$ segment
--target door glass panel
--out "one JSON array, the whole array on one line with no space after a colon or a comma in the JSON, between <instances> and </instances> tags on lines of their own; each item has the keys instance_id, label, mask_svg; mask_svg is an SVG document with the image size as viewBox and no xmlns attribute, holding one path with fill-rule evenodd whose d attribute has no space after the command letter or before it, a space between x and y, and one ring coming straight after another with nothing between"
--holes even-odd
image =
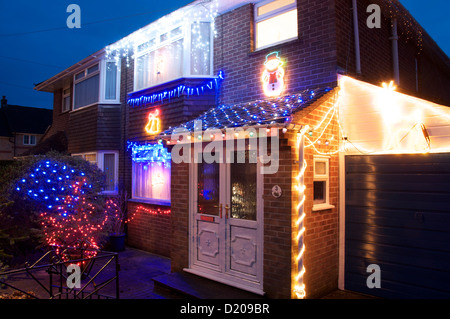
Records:
<instances>
[{"instance_id":1,"label":"door glass panel","mask_svg":"<svg viewBox=\"0 0 450 319\"><path fill-rule=\"evenodd\" d=\"M210 164L203 162L200 157L198 165L198 172L197 181L198 197L197 195L198 203L197 212L200 214L219 215L219 207L218 209L219 201L219 164L214 162Z\"/></svg>"},{"instance_id":2,"label":"door glass panel","mask_svg":"<svg viewBox=\"0 0 450 319\"><path fill-rule=\"evenodd\" d=\"M230 168L231 206L230 217L234 218L250 220L256 220L256 182L257 164L253 161L249 160L249 151L245 151L245 163L239 163L231 163ZM235 152L235 159L239 158L243 152Z\"/></svg>"}]
</instances>

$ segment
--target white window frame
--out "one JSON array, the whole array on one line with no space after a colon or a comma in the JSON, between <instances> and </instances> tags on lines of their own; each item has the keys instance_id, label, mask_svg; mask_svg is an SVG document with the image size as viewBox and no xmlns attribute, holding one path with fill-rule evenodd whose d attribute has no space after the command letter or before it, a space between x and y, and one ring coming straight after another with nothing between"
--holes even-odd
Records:
<instances>
[{"instance_id":1,"label":"white window frame","mask_svg":"<svg viewBox=\"0 0 450 319\"><path fill-rule=\"evenodd\" d=\"M292 4L279 8L264 14L258 17L258 9L263 6L275 1L277 0L265 0L254 5L254 42L255 46L254 50L256 51L265 49L273 46L292 41L298 38L298 29L297 31L297 36L291 38L276 42L260 47L256 47L257 39L257 23L274 17L287 12L297 9L297 0ZM298 28L298 23L296 27ZM298 22L298 15L297 20Z\"/></svg>"},{"instance_id":2,"label":"white window frame","mask_svg":"<svg viewBox=\"0 0 450 319\"><path fill-rule=\"evenodd\" d=\"M325 202L321 203L313 204L312 211L316 211L334 208L335 206L330 204L329 200L330 190L329 166L330 156L314 155L313 162L313 169L314 173L313 178L313 182L320 181L325 183ZM316 173L316 163L319 162L325 163L326 170L325 174L320 174ZM313 190L314 192L314 187Z\"/></svg>"},{"instance_id":3,"label":"white window frame","mask_svg":"<svg viewBox=\"0 0 450 319\"><path fill-rule=\"evenodd\" d=\"M114 165L115 165L114 178L115 182L114 183L114 190L112 191L103 191L102 194L113 195L117 195L118 193L118 180L119 172L118 168L119 164L119 152L115 150L100 150L102 151L93 152L79 153L75 153L71 154L71 156L76 157L80 157L86 160L86 156L89 155L96 155L96 160L95 164L96 164L98 168L104 172L104 154L114 154L115 158Z\"/></svg>"},{"instance_id":4,"label":"white window frame","mask_svg":"<svg viewBox=\"0 0 450 319\"><path fill-rule=\"evenodd\" d=\"M91 64L82 70L77 72L73 75L73 86L72 107L71 106L72 111L76 111L98 104L120 104L120 84L121 72L120 63L116 63L113 59L103 59ZM86 80L96 75L99 75L99 84L98 101L80 107L75 109L76 84ZM116 92L116 99L105 99L106 89L105 87L106 83L106 70L108 62L115 62L117 67ZM98 70L90 74L87 73L89 69L96 65L98 65ZM77 80L76 76L84 71L84 77Z\"/></svg>"},{"instance_id":5,"label":"white window frame","mask_svg":"<svg viewBox=\"0 0 450 319\"><path fill-rule=\"evenodd\" d=\"M120 73L121 69L120 67L120 63L116 63L116 61L111 59L103 59L100 63L100 77L99 90L100 88L99 97L100 103L111 104L120 104ZM115 63L117 67L117 72L116 77L117 75L116 84L116 98L114 99L107 99L105 98L106 94L106 79L107 63Z\"/></svg>"},{"instance_id":6,"label":"white window frame","mask_svg":"<svg viewBox=\"0 0 450 319\"><path fill-rule=\"evenodd\" d=\"M37 139L36 135L25 134L22 139L23 145L32 146L36 145L37 141ZM25 143L25 137L28 137L28 143ZM34 137L34 143L31 143L31 138Z\"/></svg>"},{"instance_id":7,"label":"white window frame","mask_svg":"<svg viewBox=\"0 0 450 319\"><path fill-rule=\"evenodd\" d=\"M72 104L71 94L71 90L70 86L67 86L63 88L62 95L62 102L61 113L65 113L71 111L72 107L71 102ZM70 99L69 108L67 109L65 109L65 99L68 97ZM65 93L66 90L69 90L69 93Z\"/></svg>"},{"instance_id":8,"label":"white window frame","mask_svg":"<svg viewBox=\"0 0 450 319\"><path fill-rule=\"evenodd\" d=\"M191 29L195 21L189 19L184 22L179 22L169 25L164 29L160 29L156 32L154 32L143 41L138 43L134 48L135 55L134 56L134 75L133 92L130 93L138 92L155 86L162 85L166 83L169 83L180 78L199 78L212 77L214 62L213 64L214 50L214 33L211 21L207 19L201 19L195 20L200 23L205 22L210 23L210 67L209 65L210 74L200 75L191 75L191 50L192 52L191 43ZM157 50L169 44L180 40L183 39L183 50L182 73L180 77L145 87L139 88L137 86L138 78L137 74L138 70L138 65L137 61L140 57ZM168 39L161 41L161 36L165 34L170 34L171 31L176 29L179 27L183 28L181 34L171 37L169 35ZM154 44L139 52L138 51L138 47L151 41L155 40Z\"/></svg>"},{"instance_id":9,"label":"white window frame","mask_svg":"<svg viewBox=\"0 0 450 319\"><path fill-rule=\"evenodd\" d=\"M135 164L136 163L132 162L132 187L131 200L136 202L140 202L158 205L166 206L170 206L171 204L171 199L169 200L158 199L154 198L144 197L135 196L135 192L136 172ZM171 173L170 171L170 178L172 178ZM161 164L164 165L164 163Z\"/></svg>"}]
</instances>

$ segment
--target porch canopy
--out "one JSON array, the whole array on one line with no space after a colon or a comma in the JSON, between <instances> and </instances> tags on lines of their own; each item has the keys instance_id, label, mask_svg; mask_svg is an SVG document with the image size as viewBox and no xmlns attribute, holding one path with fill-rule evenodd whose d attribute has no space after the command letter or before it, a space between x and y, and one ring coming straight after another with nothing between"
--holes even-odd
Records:
<instances>
[{"instance_id":1,"label":"porch canopy","mask_svg":"<svg viewBox=\"0 0 450 319\"><path fill-rule=\"evenodd\" d=\"M160 133L158 137L164 139L170 139L172 133L182 131L194 133L195 132L216 129L222 130L227 128L248 127L288 127L292 114L304 109L319 99L332 90L330 87L321 87L323 88L310 89L299 92L300 93L286 95L275 98L263 100L259 100L231 105L221 105L211 108L200 116L176 127L172 127ZM198 126L201 121L201 127Z\"/></svg>"}]
</instances>

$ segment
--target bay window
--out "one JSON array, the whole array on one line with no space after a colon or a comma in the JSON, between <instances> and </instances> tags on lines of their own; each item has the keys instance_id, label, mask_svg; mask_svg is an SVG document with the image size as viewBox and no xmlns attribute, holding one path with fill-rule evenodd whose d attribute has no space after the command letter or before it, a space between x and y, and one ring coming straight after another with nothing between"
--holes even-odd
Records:
<instances>
[{"instance_id":1,"label":"bay window","mask_svg":"<svg viewBox=\"0 0 450 319\"><path fill-rule=\"evenodd\" d=\"M166 30L156 31L143 42L137 45L135 49L136 54L134 91L136 91L174 80L182 77L197 76L211 76L212 62L211 55L212 35L210 22L196 21L195 22L169 26Z\"/></svg>"},{"instance_id":2,"label":"bay window","mask_svg":"<svg viewBox=\"0 0 450 319\"><path fill-rule=\"evenodd\" d=\"M105 187L102 193L109 194L117 194L118 188L118 151L96 151L98 152L93 152L73 154L71 156L81 158L95 165L104 172L106 178L105 183Z\"/></svg>"},{"instance_id":3,"label":"bay window","mask_svg":"<svg viewBox=\"0 0 450 319\"><path fill-rule=\"evenodd\" d=\"M119 103L120 94L120 74L119 69L115 61L103 60L95 64L74 75L74 86L73 111L96 103Z\"/></svg>"},{"instance_id":4,"label":"bay window","mask_svg":"<svg viewBox=\"0 0 450 319\"><path fill-rule=\"evenodd\" d=\"M280 43L292 40L298 38L298 26L297 5L296 0L268 0L255 5L255 49L262 49Z\"/></svg>"}]
</instances>

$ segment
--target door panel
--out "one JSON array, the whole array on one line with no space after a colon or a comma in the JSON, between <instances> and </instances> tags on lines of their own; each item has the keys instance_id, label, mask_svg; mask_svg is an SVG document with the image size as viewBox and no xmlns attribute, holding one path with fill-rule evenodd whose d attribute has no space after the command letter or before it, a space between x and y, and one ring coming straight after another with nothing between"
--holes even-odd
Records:
<instances>
[{"instance_id":1,"label":"door panel","mask_svg":"<svg viewBox=\"0 0 450 319\"><path fill-rule=\"evenodd\" d=\"M247 228L236 226L231 226L230 229L230 266L230 270L234 270L246 274L256 276L257 272L257 257L256 228Z\"/></svg>"},{"instance_id":2,"label":"door panel","mask_svg":"<svg viewBox=\"0 0 450 319\"><path fill-rule=\"evenodd\" d=\"M219 268L220 266L220 240L219 242L220 235L219 224L215 223L198 220L197 223L198 235L197 252L198 260L210 264Z\"/></svg>"}]
</instances>

